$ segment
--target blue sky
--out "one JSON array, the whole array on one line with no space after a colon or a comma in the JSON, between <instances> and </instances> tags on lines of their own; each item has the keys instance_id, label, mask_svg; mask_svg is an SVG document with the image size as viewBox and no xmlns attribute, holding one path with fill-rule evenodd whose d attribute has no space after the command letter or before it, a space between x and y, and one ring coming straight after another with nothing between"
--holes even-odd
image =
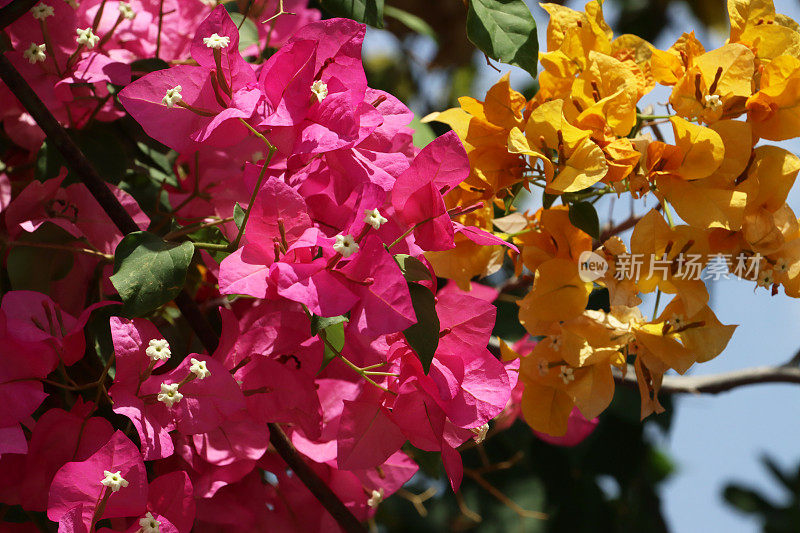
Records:
<instances>
[{"instance_id":1,"label":"blue sky","mask_svg":"<svg viewBox=\"0 0 800 533\"><path fill-rule=\"evenodd\" d=\"M767 384L746 387L716 396L683 396L677 401L673 428L669 435L657 437L677 465L677 472L666 485L662 494L667 518L674 532L723 531L730 533L747 533L758 530L758 522L731 509L722 500L722 490L727 482L738 481L761 488L779 502L784 496L760 463L761 454L770 454L785 468L800 463L800 386ZM710 286L711 306L724 324L740 324L725 352L710 362L695 367L689 372L695 375L712 374L754 366L783 364L800 348L800 301L780 294L772 298L765 290L753 291L753 284L736 280L722 280ZM672 23L654 45L663 49L669 47L682 32L701 27L686 8L681 4L673 9ZM500 76L481 59L475 61L480 70L473 96L480 98ZM777 11L800 21L800 3L790 0L775 0ZM540 44L543 51L547 14L534 2L528 0L540 29ZM727 36L695 31L708 50L720 46ZM530 80L524 71L499 65L503 72L511 70L513 86L522 87ZM800 214L800 194L796 185L789 196L789 205ZM800 155L800 141L794 140L780 145ZM668 91L656 92L646 103L668 100ZM381 47L382 36L372 35L367 50ZM433 47L421 41L419 53L424 58ZM606 4L607 20L614 20L613 4ZM575 9L582 9L583 2L570 1L566 4ZM442 85L434 78L429 82L432 92ZM646 303L643 308L646 314L653 309ZM654 200L649 200L647 207L654 207ZM600 203L598 212L607 213Z\"/></svg>"}]
</instances>

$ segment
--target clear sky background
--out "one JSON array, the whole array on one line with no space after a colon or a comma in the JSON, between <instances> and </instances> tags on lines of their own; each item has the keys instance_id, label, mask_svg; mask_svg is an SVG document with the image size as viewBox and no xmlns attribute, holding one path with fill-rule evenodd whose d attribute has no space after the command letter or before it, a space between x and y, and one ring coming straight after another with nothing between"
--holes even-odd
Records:
<instances>
[{"instance_id":1,"label":"clear sky background","mask_svg":"<svg viewBox=\"0 0 800 533\"><path fill-rule=\"evenodd\" d=\"M733 510L722 499L722 488L732 480L760 488L776 502L783 502L786 497L761 464L760 457L767 453L785 467L796 467L800 461L800 385L765 384L749 386L715 396L683 396L676 403L672 430L668 436L659 435L659 440L676 464L677 470L662 492L666 515L672 530L677 533L702 531L734 533L748 533L759 530L759 522ZM689 373L696 375L714 374L754 366L783 364L800 348L800 301L781 294L773 297L765 290L753 291L754 284L737 280L723 280L710 285L711 305L721 322L739 326L726 350L714 360L694 367ZM714 35L703 31L688 9L681 4L673 8L671 22L655 45L662 49L668 48L682 32L694 30L708 51L723 44L728 35ZM481 99L501 75L487 66L482 58L476 58L479 74L472 96ZM540 48L545 51L545 33L548 17L535 1L527 0L539 27ZM776 10L800 22L800 3L795 0L775 0ZM391 38L372 30L365 47L366 52L391 44ZM519 69L498 65L503 72L512 71L511 84L520 88L530 82L529 75ZM789 196L789 205L800 215L800 188L796 184ZM661 90L643 102L666 102L669 92ZM418 52L421 57L431 56L432 45L421 40ZM778 144L800 155L800 140ZM614 6L612 2L605 5L606 19L614 21ZM442 86L434 76L428 88L433 92ZM581 10L584 2L568 1L567 6ZM607 209L601 201L598 205L601 221ZM652 304L644 303L643 310L647 315L652 311ZM649 199L646 208L654 208L655 200ZM628 213L624 212L617 215L623 219ZM659 115L664 107L655 109Z\"/></svg>"}]
</instances>

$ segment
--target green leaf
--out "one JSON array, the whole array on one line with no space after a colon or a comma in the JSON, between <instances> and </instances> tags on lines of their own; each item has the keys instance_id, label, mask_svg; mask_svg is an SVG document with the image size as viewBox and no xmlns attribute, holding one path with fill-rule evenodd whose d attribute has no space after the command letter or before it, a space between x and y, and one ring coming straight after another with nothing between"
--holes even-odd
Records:
<instances>
[{"instance_id":1,"label":"green leaf","mask_svg":"<svg viewBox=\"0 0 800 533\"><path fill-rule=\"evenodd\" d=\"M491 58L526 70L534 79L537 75L538 51L538 44L535 21L529 9L523 0L470 0L467 21L467 35L470 41Z\"/></svg>"},{"instance_id":2,"label":"green leaf","mask_svg":"<svg viewBox=\"0 0 800 533\"><path fill-rule=\"evenodd\" d=\"M434 29L425 21L419 17L401 9L387 5L384 9L385 15L397 20L416 33L423 35L426 35L438 41L438 37Z\"/></svg>"},{"instance_id":3,"label":"green leaf","mask_svg":"<svg viewBox=\"0 0 800 533\"><path fill-rule=\"evenodd\" d=\"M511 208L514 204L518 196L523 189L522 181L512 186L509 192L503 200L504 204L504 212L506 215L510 213Z\"/></svg>"},{"instance_id":4,"label":"green leaf","mask_svg":"<svg viewBox=\"0 0 800 533\"><path fill-rule=\"evenodd\" d=\"M122 143L123 138L120 129L112 123L95 123L91 127L72 133L74 139L84 154L92 163L97 171L105 180L116 184L123 179L129 166L129 157Z\"/></svg>"},{"instance_id":5,"label":"green leaf","mask_svg":"<svg viewBox=\"0 0 800 533\"><path fill-rule=\"evenodd\" d=\"M51 282L64 278L72 270L74 263L74 256L72 252L45 248L25 246L21 243L42 244L51 243L61 245L74 242L74 238L59 227L51 223L46 223L34 232L21 234L17 241L20 245L13 246L8 253L6 265L10 283L13 290L32 290L49 294Z\"/></svg>"},{"instance_id":6,"label":"green leaf","mask_svg":"<svg viewBox=\"0 0 800 533\"><path fill-rule=\"evenodd\" d=\"M349 320L346 316L342 315L331 317L322 317L315 315L313 315L310 322L311 326L311 332L314 336L318 335L320 331L325 330L329 327L346 322Z\"/></svg>"},{"instance_id":7,"label":"green leaf","mask_svg":"<svg viewBox=\"0 0 800 533\"><path fill-rule=\"evenodd\" d=\"M37 155L35 173L34 175L37 180L43 182L57 176L64 163L63 159L59 151L53 147L49 145L49 141L45 140Z\"/></svg>"},{"instance_id":8,"label":"green leaf","mask_svg":"<svg viewBox=\"0 0 800 533\"><path fill-rule=\"evenodd\" d=\"M325 368L336 355L342 351L345 343L344 328L344 323L348 320L345 316L340 316L327 318L314 316L312 319L312 333L315 329L314 318L319 319L317 326L317 333L323 341L324 349L324 355L320 371Z\"/></svg>"},{"instance_id":9,"label":"green leaf","mask_svg":"<svg viewBox=\"0 0 800 533\"><path fill-rule=\"evenodd\" d=\"M436 135L431 126L426 123L421 122L419 118L415 115L409 126L414 129L413 140L414 146L421 149L426 146L436 138Z\"/></svg>"},{"instance_id":10,"label":"green leaf","mask_svg":"<svg viewBox=\"0 0 800 533\"><path fill-rule=\"evenodd\" d=\"M252 19L246 18L241 13L229 13L230 16L235 25L239 28L239 43L238 48L239 52L243 52L254 45L259 43L258 29L255 23Z\"/></svg>"},{"instance_id":11,"label":"green leaf","mask_svg":"<svg viewBox=\"0 0 800 533\"><path fill-rule=\"evenodd\" d=\"M237 228L241 230L242 225L244 221L245 211L238 202L234 205L233 214L233 218Z\"/></svg>"},{"instance_id":12,"label":"green leaf","mask_svg":"<svg viewBox=\"0 0 800 533\"><path fill-rule=\"evenodd\" d=\"M406 329L403 333L408 343L417 355L426 374L429 372L430 366L439 342L439 336L440 324L435 307L435 299L433 293L427 288L416 283L408 283L413 306L418 322Z\"/></svg>"},{"instance_id":13,"label":"green leaf","mask_svg":"<svg viewBox=\"0 0 800 533\"><path fill-rule=\"evenodd\" d=\"M351 19L368 24L377 28L383 28L384 0L320 0L321 6L334 15Z\"/></svg>"},{"instance_id":14,"label":"green leaf","mask_svg":"<svg viewBox=\"0 0 800 533\"><path fill-rule=\"evenodd\" d=\"M431 280L431 274L427 267L418 259L412 256L405 254L398 254L393 256L400 268L403 275L407 281L411 282L427 280Z\"/></svg>"},{"instance_id":15,"label":"green leaf","mask_svg":"<svg viewBox=\"0 0 800 533\"><path fill-rule=\"evenodd\" d=\"M593 205L588 202L577 202L569 205L569 219L573 226L583 231L592 237L598 240L600 233L598 215Z\"/></svg>"},{"instance_id":16,"label":"green leaf","mask_svg":"<svg viewBox=\"0 0 800 533\"><path fill-rule=\"evenodd\" d=\"M775 510L775 507L758 493L748 487L732 484L728 484L723 491L723 497L727 502L738 510L744 513L749 513L768 514Z\"/></svg>"},{"instance_id":17,"label":"green leaf","mask_svg":"<svg viewBox=\"0 0 800 533\"><path fill-rule=\"evenodd\" d=\"M188 241L181 243L170 243L151 233L139 231L127 235L115 249L114 274L109 278L124 302L126 312L131 316L144 316L173 299L179 294L186 281L187 270L191 262L195 247Z\"/></svg>"},{"instance_id":18,"label":"green leaf","mask_svg":"<svg viewBox=\"0 0 800 533\"><path fill-rule=\"evenodd\" d=\"M165 183L172 186L178 187L178 181L173 171L172 165L168 156L143 142L136 142L139 153L134 161L142 167L146 168L151 178L160 183Z\"/></svg>"}]
</instances>

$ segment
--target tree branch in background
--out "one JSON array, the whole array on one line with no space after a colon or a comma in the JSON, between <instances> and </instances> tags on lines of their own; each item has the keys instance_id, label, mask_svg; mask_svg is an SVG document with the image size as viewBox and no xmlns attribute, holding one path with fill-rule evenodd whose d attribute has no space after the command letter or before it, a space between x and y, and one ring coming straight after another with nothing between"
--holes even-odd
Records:
<instances>
[{"instance_id":1,"label":"tree branch in background","mask_svg":"<svg viewBox=\"0 0 800 533\"><path fill-rule=\"evenodd\" d=\"M4 29L30 10L39 0L15 0L0 9L0 30Z\"/></svg>"},{"instance_id":2,"label":"tree branch in background","mask_svg":"<svg viewBox=\"0 0 800 533\"><path fill-rule=\"evenodd\" d=\"M660 392L670 394L716 394L732 390L743 386L770 383L787 383L800 384L800 350L792 359L783 365L773 366L752 367L724 373L700 376L677 376L667 375L663 377ZM625 375L616 367L612 367L615 382L621 385L638 389L637 379L633 365L628 365ZM500 357L499 341L498 337L492 337L488 346L489 350L496 356Z\"/></svg>"},{"instance_id":3,"label":"tree branch in background","mask_svg":"<svg viewBox=\"0 0 800 533\"><path fill-rule=\"evenodd\" d=\"M774 367L752 367L725 373L700 376L664 376L660 389L660 393L675 394L716 394L732 390L747 385L771 383L791 383L800 384L800 368L785 365ZM638 387L634 369L630 364L624 378L619 370L613 368L615 382L634 388Z\"/></svg>"}]
</instances>

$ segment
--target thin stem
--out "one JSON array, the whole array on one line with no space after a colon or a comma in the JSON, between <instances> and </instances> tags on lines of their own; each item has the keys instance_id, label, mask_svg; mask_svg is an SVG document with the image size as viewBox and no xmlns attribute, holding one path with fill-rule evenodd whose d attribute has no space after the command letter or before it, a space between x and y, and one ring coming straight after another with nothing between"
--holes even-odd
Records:
<instances>
[{"instance_id":1,"label":"thin stem","mask_svg":"<svg viewBox=\"0 0 800 533\"><path fill-rule=\"evenodd\" d=\"M242 223L235 239L231 244L230 249L234 250L238 249L241 240L251 213L256 197L260 189L268 167L277 149L265 136L256 130L244 120L240 118L240 122L246 126L252 133L263 141L268 146L268 154L265 160L249 201L247 208L245 211Z\"/></svg>"},{"instance_id":2,"label":"thin stem","mask_svg":"<svg viewBox=\"0 0 800 533\"><path fill-rule=\"evenodd\" d=\"M60 68L56 58L55 48L53 47L48 28L46 20L42 19L40 22L40 26L48 55L51 57L56 71L59 77L63 77L63 74Z\"/></svg>"},{"instance_id":3,"label":"thin stem","mask_svg":"<svg viewBox=\"0 0 800 533\"><path fill-rule=\"evenodd\" d=\"M57 250L78 253L97 257L105 261L113 261L114 257L113 255L104 253L94 250L53 243L45 243L22 241L5 241L0 238L0 243L5 244L11 247L26 247Z\"/></svg>"},{"instance_id":4,"label":"thin stem","mask_svg":"<svg viewBox=\"0 0 800 533\"><path fill-rule=\"evenodd\" d=\"M265 43L264 51L266 51L269 47L271 39L275 26L277 18L281 15L286 14L291 15L295 15L295 13L288 12L284 10L283 0L279 0L278 8L273 16L263 21L262 20L262 24L270 23L270 27Z\"/></svg>"},{"instance_id":5,"label":"thin stem","mask_svg":"<svg viewBox=\"0 0 800 533\"><path fill-rule=\"evenodd\" d=\"M124 16L120 13L117 19L112 27L100 40L98 44L98 48L102 48L110 39L117 28L122 22L124 20Z\"/></svg>"},{"instance_id":6,"label":"thin stem","mask_svg":"<svg viewBox=\"0 0 800 533\"><path fill-rule=\"evenodd\" d=\"M227 223L233 221L233 216L210 222L191 225L168 233L162 238L165 240L171 240L193 232Z\"/></svg>"},{"instance_id":7,"label":"thin stem","mask_svg":"<svg viewBox=\"0 0 800 533\"><path fill-rule=\"evenodd\" d=\"M92 33L96 33L104 11L106 0L102 0L99 6L95 16L93 20L92 27Z\"/></svg>"},{"instance_id":8,"label":"thin stem","mask_svg":"<svg viewBox=\"0 0 800 533\"><path fill-rule=\"evenodd\" d=\"M201 116L208 117L215 117L218 113L196 107L189 104L183 101L181 101L174 104L191 111Z\"/></svg>"},{"instance_id":9,"label":"thin stem","mask_svg":"<svg viewBox=\"0 0 800 533\"><path fill-rule=\"evenodd\" d=\"M409 235L413 232L414 229L423 223L431 219L427 219L424 221L416 224L408 229L387 247L390 250L396 245L405 239Z\"/></svg>"},{"instance_id":10,"label":"thin stem","mask_svg":"<svg viewBox=\"0 0 800 533\"><path fill-rule=\"evenodd\" d=\"M658 115L638 114L637 112L637 118L642 121L648 121L655 120L668 119L672 117L672 115Z\"/></svg>"},{"instance_id":11,"label":"thin stem","mask_svg":"<svg viewBox=\"0 0 800 533\"><path fill-rule=\"evenodd\" d=\"M197 248L215 251L228 251L231 246L224 244L210 243L200 242L193 242L194 247Z\"/></svg>"},{"instance_id":12,"label":"thin stem","mask_svg":"<svg viewBox=\"0 0 800 533\"><path fill-rule=\"evenodd\" d=\"M386 392L397 395L396 393L390 390L374 381L368 376L366 371L356 365L349 360L336 348L332 344L327 338L323 330L319 332L319 337L328 348L347 366L357 373L369 383L374 386Z\"/></svg>"},{"instance_id":13,"label":"thin stem","mask_svg":"<svg viewBox=\"0 0 800 533\"><path fill-rule=\"evenodd\" d=\"M661 204L664 212L666 216L670 228L674 228L675 226L671 211L665 199L663 197L661 200Z\"/></svg>"},{"instance_id":14,"label":"thin stem","mask_svg":"<svg viewBox=\"0 0 800 533\"><path fill-rule=\"evenodd\" d=\"M369 366L362 367L362 370L371 370L378 367L387 365L389 363L385 362L380 362L382 363L378 363L371 365L367 365Z\"/></svg>"},{"instance_id":15,"label":"thin stem","mask_svg":"<svg viewBox=\"0 0 800 533\"><path fill-rule=\"evenodd\" d=\"M483 478L482 476L472 469L464 468L464 474L476 481L480 486L521 517L526 518L531 518L545 520L550 517L545 513L524 509Z\"/></svg>"},{"instance_id":16,"label":"thin stem","mask_svg":"<svg viewBox=\"0 0 800 533\"><path fill-rule=\"evenodd\" d=\"M658 311L661 297L662 293L660 289L657 289L656 297L653 310L653 321L655 321L657 316L658 316Z\"/></svg>"},{"instance_id":17,"label":"thin stem","mask_svg":"<svg viewBox=\"0 0 800 533\"><path fill-rule=\"evenodd\" d=\"M159 59L161 44L161 37L164 12L163 14L164 0L160 0L158 21L157 32L156 48L155 53L155 58Z\"/></svg>"}]
</instances>

